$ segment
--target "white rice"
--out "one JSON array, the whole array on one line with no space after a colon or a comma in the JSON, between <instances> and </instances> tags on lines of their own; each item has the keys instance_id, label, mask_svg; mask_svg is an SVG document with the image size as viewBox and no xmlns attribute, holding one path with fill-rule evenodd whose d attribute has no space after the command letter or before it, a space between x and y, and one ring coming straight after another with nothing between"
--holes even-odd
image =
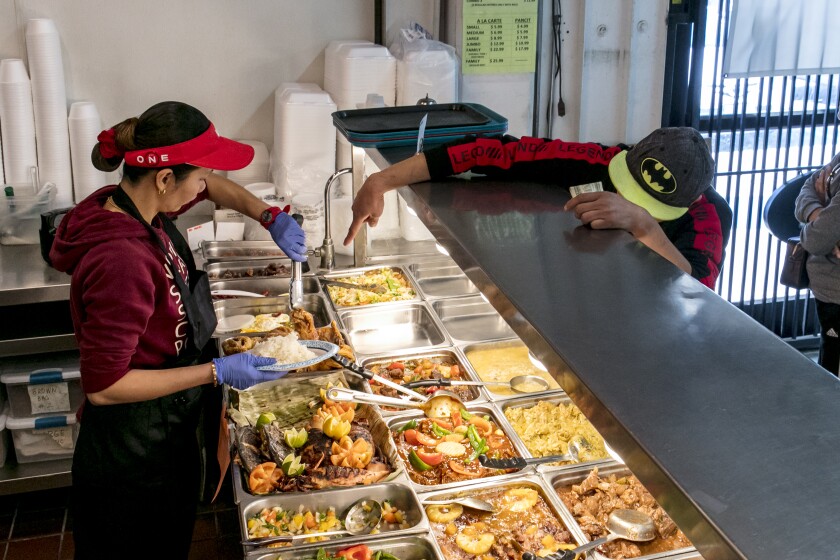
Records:
<instances>
[{"instance_id":1,"label":"white rice","mask_svg":"<svg viewBox=\"0 0 840 560\"><path fill-rule=\"evenodd\" d=\"M276 336L268 338L261 342L256 344L250 351L250 353L260 356L276 358L278 364L294 363L308 360L317 356L312 351L298 342L298 337L297 333L293 332L285 336Z\"/></svg>"}]
</instances>

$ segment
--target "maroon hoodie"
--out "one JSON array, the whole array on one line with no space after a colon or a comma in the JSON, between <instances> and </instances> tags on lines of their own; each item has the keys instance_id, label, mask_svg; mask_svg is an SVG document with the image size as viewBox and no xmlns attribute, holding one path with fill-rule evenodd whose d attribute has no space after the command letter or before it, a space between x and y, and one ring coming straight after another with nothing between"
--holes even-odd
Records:
<instances>
[{"instance_id":1,"label":"maroon hoodie","mask_svg":"<svg viewBox=\"0 0 840 560\"><path fill-rule=\"evenodd\" d=\"M50 255L54 268L72 274L70 301L75 334L80 349L82 382L85 393L95 393L107 388L132 369L157 369L168 359L176 357L186 343L188 325L180 294L161 248L142 224L131 216L106 210L102 207L117 187L109 186L97 191L78 204L60 223ZM163 230L155 223L157 232L183 277L187 276L186 267Z\"/></svg>"}]
</instances>

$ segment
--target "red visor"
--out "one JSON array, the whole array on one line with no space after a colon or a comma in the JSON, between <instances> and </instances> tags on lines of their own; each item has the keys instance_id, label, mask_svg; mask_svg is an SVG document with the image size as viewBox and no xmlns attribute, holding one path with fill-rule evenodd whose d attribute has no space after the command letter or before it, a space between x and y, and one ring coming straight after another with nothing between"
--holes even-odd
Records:
<instances>
[{"instance_id":1,"label":"red visor","mask_svg":"<svg viewBox=\"0 0 840 560\"><path fill-rule=\"evenodd\" d=\"M125 152L124 158L127 165L136 167L157 168L180 164L185 164L217 170L235 170L242 169L250 163L254 156L254 150L251 146L234 141L219 135L211 122L208 129L200 135L187 141L172 145Z\"/></svg>"}]
</instances>

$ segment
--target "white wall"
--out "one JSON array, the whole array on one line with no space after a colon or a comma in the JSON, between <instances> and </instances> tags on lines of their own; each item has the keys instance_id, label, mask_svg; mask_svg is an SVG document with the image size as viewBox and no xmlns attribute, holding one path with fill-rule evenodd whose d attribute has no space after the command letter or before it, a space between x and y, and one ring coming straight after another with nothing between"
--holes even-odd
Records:
<instances>
[{"instance_id":1,"label":"white wall","mask_svg":"<svg viewBox=\"0 0 840 560\"><path fill-rule=\"evenodd\" d=\"M95 101L107 127L138 113L161 100L182 100L203 110L223 133L237 138L259 140L271 146L273 126L273 91L280 83L298 81L323 84L324 48L329 41L339 39L374 39L374 2L370 0L0 0L0 58L26 58L25 34L26 22L32 18L53 18L61 35L68 103L82 100ZM436 0L388 0L385 15L389 30L411 18L432 29Z\"/></svg>"}]
</instances>

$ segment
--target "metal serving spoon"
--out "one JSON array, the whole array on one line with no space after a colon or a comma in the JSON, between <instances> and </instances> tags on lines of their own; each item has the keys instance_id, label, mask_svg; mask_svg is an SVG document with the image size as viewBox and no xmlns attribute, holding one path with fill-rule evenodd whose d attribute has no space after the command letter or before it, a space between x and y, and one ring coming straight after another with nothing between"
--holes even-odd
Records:
<instances>
[{"instance_id":1,"label":"metal serving spoon","mask_svg":"<svg viewBox=\"0 0 840 560\"><path fill-rule=\"evenodd\" d=\"M327 390L327 399L339 402L353 402L369 404L393 406L401 408L419 409L424 411L425 415L430 418L448 418L455 412L465 408L464 404L457 394L444 390L439 390L433 395L422 401L411 401L385 396L366 393L338 387L333 387Z\"/></svg>"},{"instance_id":2,"label":"metal serving spoon","mask_svg":"<svg viewBox=\"0 0 840 560\"><path fill-rule=\"evenodd\" d=\"M354 289L381 294L385 293L388 291L384 286L376 284L358 284L322 278L319 279L321 283L327 285L331 285L348 289Z\"/></svg>"},{"instance_id":3,"label":"metal serving spoon","mask_svg":"<svg viewBox=\"0 0 840 560\"><path fill-rule=\"evenodd\" d=\"M579 437L571 439L568 445L568 453L563 455L555 455L533 458L512 457L510 458L492 458L482 454L478 456L479 462L483 467L495 469L510 469L512 468L521 469L528 465L565 461L579 462L579 454L581 449L590 447L590 443L584 437Z\"/></svg>"},{"instance_id":4,"label":"metal serving spoon","mask_svg":"<svg viewBox=\"0 0 840 560\"><path fill-rule=\"evenodd\" d=\"M574 560L577 554L583 553L616 539L623 539L638 542L652 541L656 536L655 527L652 519L648 515L636 510L624 509L617 509L610 513L605 526L610 534L573 549L551 554L544 557L550 560ZM521 560L538 560L537 556L530 552L524 552Z\"/></svg>"},{"instance_id":5,"label":"metal serving spoon","mask_svg":"<svg viewBox=\"0 0 840 560\"><path fill-rule=\"evenodd\" d=\"M412 388L439 386L482 386L491 385L506 386L515 392L524 393L528 393L544 391L549 388L548 382L540 376L532 375L519 375L513 377L508 381L474 381L443 379L436 379L420 380L406 383L405 387Z\"/></svg>"},{"instance_id":6,"label":"metal serving spoon","mask_svg":"<svg viewBox=\"0 0 840 560\"><path fill-rule=\"evenodd\" d=\"M274 543L290 543L296 540L305 539L313 537L322 537L346 534L357 535L370 534L379 524L382 514L381 504L377 501L369 498L362 498L351 505L343 516L344 529L324 532L293 535L286 535L267 537L256 539L244 540L240 543L246 546L261 546Z\"/></svg>"},{"instance_id":7,"label":"metal serving spoon","mask_svg":"<svg viewBox=\"0 0 840 560\"><path fill-rule=\"evenodd\" d=\"M443 505L458 504L471 509L493 513L496 513L496 508L489 502L479 499L471 497L462 497L445 500L424 500L422 505Z\"/></svg>"}]
</instances>

